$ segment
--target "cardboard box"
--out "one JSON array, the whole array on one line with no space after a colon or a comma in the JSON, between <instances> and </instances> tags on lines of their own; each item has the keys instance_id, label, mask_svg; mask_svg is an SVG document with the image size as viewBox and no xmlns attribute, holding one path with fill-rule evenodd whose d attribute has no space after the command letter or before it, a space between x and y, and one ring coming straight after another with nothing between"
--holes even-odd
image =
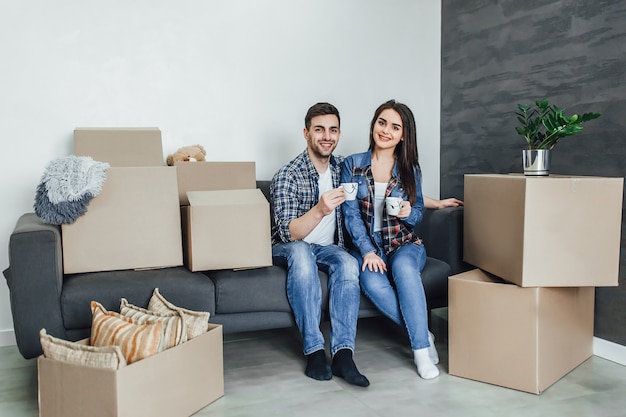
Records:
<instances>
[{"instance_id":1,"label":"cardboard box","mask_svg":"<svg viewBox=\"0 0 626 417\"><path fill-rule=\"evenodd\" d=\"M90 201L87 212L78 218L74 224L62 224L63 267L66 274L99 271L166 267L182 265L182 239L176 173L171 167L112 167L107 170L105 183L101 193Z\"/></svg>"},{"instance_id":2,"label":"cardboard box","mask_svg":"<svg viewBox=\"0 0 626 417\"><path fill-rule=\"evenodd\" d=\"M176 166L178 177L178 185L180 204L185 205L189 204L187 196L187 191L206 191L223 190L246 189L256 189L256 175L254 162L206 162L178 162L174 164Z\"/></svg>"},{"instance_id":3,"label":"cardboard box","mask_svg":"<svg viewBox=\"0 0 626 417\"><path fill-rule=\"evenodd\" d=\"M107 162L114 167L151 166L164 166L161 132L158 128L75 128L74 133L74 154L78 156L88 156L97 161Z\"/></svg>"},{"instance_id":4,"label":"cardboard box","mask_svg":"<svg viewBox=\"0 0 626 417\"><path fill-rule=\"evenodd\" d=\"M198 191L191 191L187 193L190 205L181 207L183 230L184 254L185 265L192 271L265 267L272 265L269 204L262 192L258 189L244 190Z\"/></svg>"},{"instance_id":5,"label":"cardboard box","mask_svg":"<svg viewBox=\"0 0 626 417\"><path fill-rule=\"evenodd\" d=\"M448 309L449 345L449 374L536 394L542 392L592 355L594 319L594 287L542 287L524 288L504 281L478 269L449 277L449 305Z\"/></svg>"},{"instance_id":6,"label":"cardboard box","mask_svg":"<svg viewBox=\"0 0 626 417\"><path fill-rule=\"evenodd\" d=\"M527 177L523 175L465 175L464 242L464 261L523 287L546 286L618 286L623 187L623 178L549 176L545 177Z\"/></svg>"},{"instance_id":7,"label":"cardboard box","mask_svg":"<svg viewBox=\"0 0 626 417\"><path fill-rule=\"evenodd\" d=\"M222 326L211 324L208 332L180 345L117 370L109 370L75 365L39 356L38 361L39 417L135 417L140 416L163 417L189 416L224 395Z\"/></svg>"}]
</instances>

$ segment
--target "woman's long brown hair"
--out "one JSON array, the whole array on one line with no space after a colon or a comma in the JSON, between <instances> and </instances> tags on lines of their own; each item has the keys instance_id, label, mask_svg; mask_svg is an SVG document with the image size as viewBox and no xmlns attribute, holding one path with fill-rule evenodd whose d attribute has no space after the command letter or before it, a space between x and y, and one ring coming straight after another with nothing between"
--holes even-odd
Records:
<instances>
[{"instance_id":1,"label":"woman's long brown hair","mask_svg":"<svg viewBox=\"0 0 626 417\"><path fill-rule=\"evenodd\" d=\"M401 116L403 127L403 141L399 142L395 149L395 154L400 175L400 180L405 191L409 198L411 205L413 205L417 199L416 178L419 171L419 159L416 136L416 123L412 112L409 107L402 103L399 103L394 100L389 100L378 107L371 122L370 129L370 139L369 146L373 151L375 144L373 133L374 127L377 120L382 112L387 109L391 109L397 112Z\"/></svg>"}]
</instances>

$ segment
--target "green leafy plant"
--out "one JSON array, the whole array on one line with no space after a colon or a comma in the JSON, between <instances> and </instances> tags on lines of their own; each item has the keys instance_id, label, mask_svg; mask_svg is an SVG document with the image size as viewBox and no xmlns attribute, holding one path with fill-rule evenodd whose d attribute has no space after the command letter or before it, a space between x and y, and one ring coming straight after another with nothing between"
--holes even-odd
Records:
<instances>
[{"instance_id":1,"label":"green leafy plant","mask_svg":"<svg viewBox=\"0 0 626 417\"><path fill-rule=\"evenodd\" d=\"M515 127L517 133L523 136L527 142L529 150L538 149L553 149L558 142L565 136L570 136L582 131L582 123L598 118L602 114L590 112L580 115L574 114L568 118L564 113L564 109L559 108L555 105L550 105L548 100L536 101L534 106L526 104L518 104L517 119L521 125Z\"/></svg>"}]
</instances>

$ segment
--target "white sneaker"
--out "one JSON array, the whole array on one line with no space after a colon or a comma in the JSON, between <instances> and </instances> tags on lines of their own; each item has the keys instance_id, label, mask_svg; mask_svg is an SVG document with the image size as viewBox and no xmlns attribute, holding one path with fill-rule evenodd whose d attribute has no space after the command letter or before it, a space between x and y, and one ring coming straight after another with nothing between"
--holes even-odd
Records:
<instances>
[{"instance_id":1,"label":"white sneaker","mask_svg":"<svg viewBox=\"0 0 626 417\"><path fill-rule=\"evenodd\" d=\"M422 379L431 379L435 378L439 375L439 371L436 365L433 364L431 360L430 355L427 347L422 349L416 350L413 351L414 357L414 361L417 368L418 373Z\"/></svg>"}]
</instances>

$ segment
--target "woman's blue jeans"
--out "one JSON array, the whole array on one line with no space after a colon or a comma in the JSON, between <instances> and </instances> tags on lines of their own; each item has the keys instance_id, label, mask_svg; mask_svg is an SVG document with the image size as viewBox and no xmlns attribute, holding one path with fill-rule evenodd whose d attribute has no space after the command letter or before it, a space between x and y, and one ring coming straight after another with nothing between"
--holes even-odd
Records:
<instances>
[{"instance_id":1,"label":"woman's blue jeans","mask_svg":"<svg viewBox=\"0 0 626 417\"><path fill-rule=\"evenodd\" d=\"M421 272L424 267L426 259L426 252L423 245L411 244L406 244L395 251L388 257L383 254L382 258L387 266L387 273L365 270L360 272L360 282L364 293L373 303L381 313L399 325L405 327L409 336L411 348L415 350L429 347L427 307L425 294L421 278ZM359 253L352 253L357 259L361 268L363 260ZM382 247L380 240L380 233L375 233L374 240Z\"/></svg>"},{"instance_id":2,"label":"woman's blue jeans","mask_svg":"<svg viewBox=\"0 0 626 417\"><path fill-rule=\"evenodd\" d=\"M336 245L322 246L301 241L275 244L272 249L274 265L287 266L287 295L298 327L303 340L303 349L305 356L326 347L320 327L322 308L322 290L317 268L328 274L330 329L330 346L333 357L338 350L347 348L354 351L357 321L360 299L359 272L356 259L343 249Z\"/></svg>"}]
</instances>

